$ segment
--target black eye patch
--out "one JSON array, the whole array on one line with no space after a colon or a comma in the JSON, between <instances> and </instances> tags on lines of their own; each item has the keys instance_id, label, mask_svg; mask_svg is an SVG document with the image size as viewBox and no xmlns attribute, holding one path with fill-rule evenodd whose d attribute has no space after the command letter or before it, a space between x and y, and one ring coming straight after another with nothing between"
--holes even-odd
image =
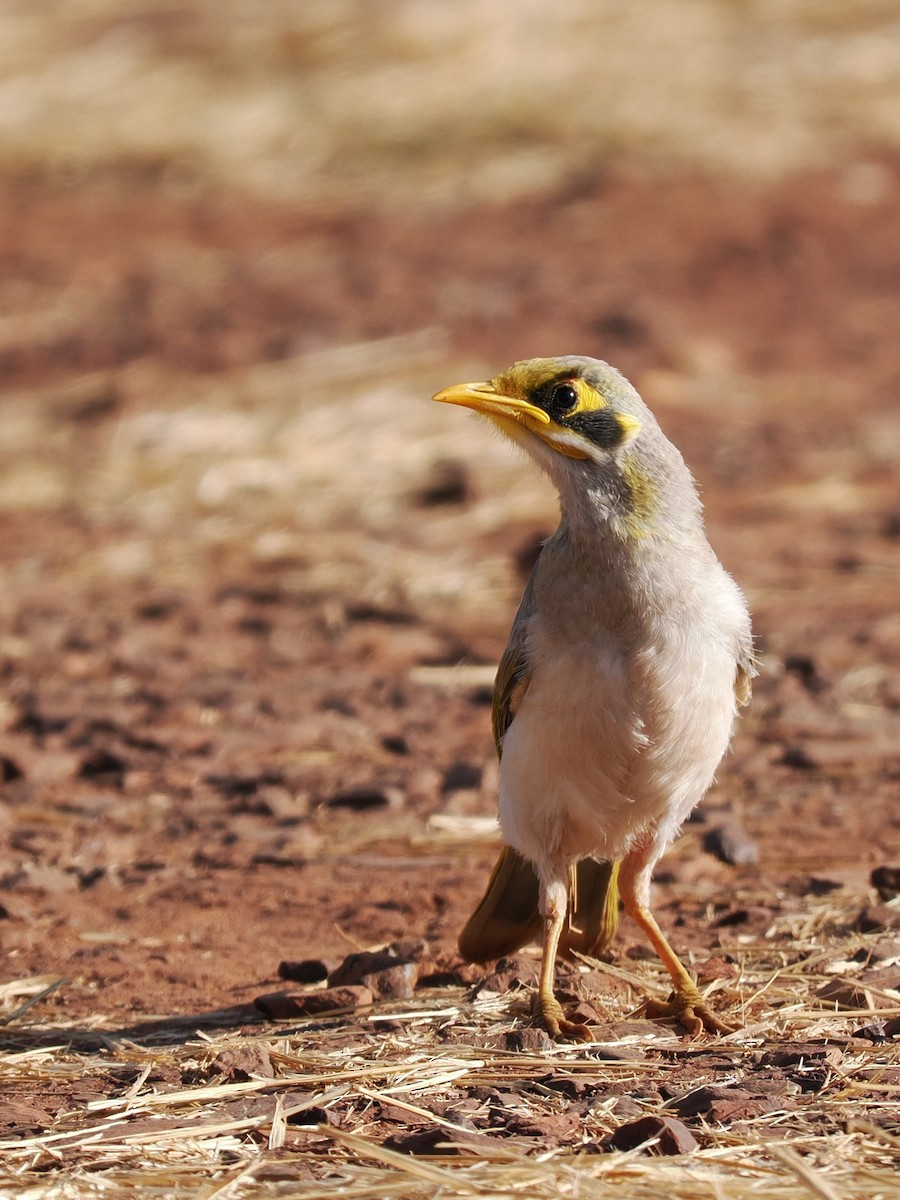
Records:
<instances>
[{"instance_id":1,"label":"black eye patch","mask_svg":"<svg viewBox=\"0 0 900 1200\"><path fill-rule=\"evenodd\" d=\"M609 408L602 408L595 410L581 413L574 416L565 423L569 428L585 437L602 449L612 449L622 442L626 434L615 413Z\"/></svg>"}]
</instances>

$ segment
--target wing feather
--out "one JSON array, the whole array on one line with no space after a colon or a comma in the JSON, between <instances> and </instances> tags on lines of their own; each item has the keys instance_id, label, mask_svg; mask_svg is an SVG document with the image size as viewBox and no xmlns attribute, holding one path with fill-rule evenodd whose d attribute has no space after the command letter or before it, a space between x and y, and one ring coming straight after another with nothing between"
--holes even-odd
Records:
<instances>
[{"instance_id":1,"label":"wing feather","mask_svg":"<svg viewBox=\"0 0 900 1200\"><path fill-rule=\"evenodd\" d=\"M745 641L740 645L737 659L735 679L735 697L738 705L742 707L747 705L751 698L753 680L758 674L757 660L753 644L752 637L748 635Z\"/></svg>"},{"instance_id":2,"label":"wing feather","mask_svg":"<svg viewBox=\"0 0 900 1200\"><path fill-rule=\"evenodd\" d=\"M492 703L492 729L498 757L502 757L502 741L528 688L530 672L527 650L527 624L532 611L532 584L529 580L514 621L507 646L500 661L495 679Z\"/></svg>"}]
</instances>

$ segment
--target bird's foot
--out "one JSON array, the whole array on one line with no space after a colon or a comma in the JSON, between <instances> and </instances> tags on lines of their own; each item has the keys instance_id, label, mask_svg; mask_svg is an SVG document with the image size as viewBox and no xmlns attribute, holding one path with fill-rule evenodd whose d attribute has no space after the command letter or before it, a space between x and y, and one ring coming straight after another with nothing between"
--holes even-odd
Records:
<instances>
[{"instance_id":1,"label":"bird's foot","mask_svg":"<svg viewBox=\"0 0 900 1200\"><path fill-rule=\"evenodd\" d=\"M558 1000L552 994L546 995L538 991L533 994L531 1004L532 1016L536 1024L547 1031L553 1039L559 1041L590 1042L594 1040L589 1028L585 1023L568 1021Z\"/></svg>"},{"instance_id":2,"label":"bird's foot","mask_svg":"<svg viewBox=\"0 0 900 1200\"><path fill-rule=\"evenodd\" d=\"M679 1022L692 1039L705 1032L722 1035L734 1033L740 1027L726 1022L716 1015L705 1001L696 985L691 980L679 985L667 1001L661 1001L650 999L645 1000L638 1011L639 1015L654 1019L673 1019Z\"/></svg>"}]
</instances>

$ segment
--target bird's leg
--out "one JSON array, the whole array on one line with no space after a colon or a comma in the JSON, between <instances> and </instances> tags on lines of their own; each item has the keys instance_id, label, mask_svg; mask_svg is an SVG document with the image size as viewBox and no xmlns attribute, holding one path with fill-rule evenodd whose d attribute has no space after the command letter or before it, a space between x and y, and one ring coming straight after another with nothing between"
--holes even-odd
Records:
<instances>
[{"instance_id":1,"label":"bird's leg","mask_svg":"<svg viewBox=\"0 0 900 1200\"><path fill-rule=\"evenodd\" d=\"M566 875L547 882L541 878L540 893L540 907L543 920L543 946L538 991L532 998L532 1013L535 1019L555 1040L592 1041L592 1036L586 1024L568 1021L554 992L555 966L560 938L566 917L568 904Z\"/></svg>"},{"instance_id":2,"label":"bird's leg","mask_svg":"<svg viewBox=\"0 0 900 1200\"><path fill-rule=\"evenodd\" d=\"M701 994L696 983L673 950L649 908L649 886L652 867L647 848L642 846L632 850L620 865L619 888L625 911L644 932L673 982L673 995L668 1001L646 1000L641 1007L642 1014L651 1018L674 1018L684 1027L689 1036L695 1037L705 1030L712 1033L723 1034L733 1033L738 1027L725 1022L714 1013Z\"/></svg>"}]
</instances>

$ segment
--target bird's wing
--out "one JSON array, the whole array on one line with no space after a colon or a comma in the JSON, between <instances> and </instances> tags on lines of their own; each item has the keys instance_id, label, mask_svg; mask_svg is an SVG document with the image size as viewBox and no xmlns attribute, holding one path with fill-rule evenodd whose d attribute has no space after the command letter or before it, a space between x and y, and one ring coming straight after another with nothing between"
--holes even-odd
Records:
<instances>
[{"instance_id":1,"label":"bird's wing","mask_svg":"<svg viewBox=\"0 0 900 1200\"><path fill-rule=\"evenodd\" d=\"M502 757L502 741L528 688L530 672L527 650L527 624L533 608L531 579L529 580L512 627L507 646L500 661L495 679L492 704L492 729L498 757Z\"/></svg>"},{"instance_id":2,"label":"bird's wing","mask_svg":"<svg viewBox=\"0 0 900 1200\"><path fill-rule=\"evenodd\" d=\"M494 867L484 895L459 935L458 946L462 957L468 961L484 962L510 954L538 936L541 926L539 911L539 885L534 866L510 847L504 846ZM502 757L502 743L529 684L529 667L526 648L527 621L532 609L532 586L529 580L513 625L508 643L497 669L492 702L492 729L498 757Z\"/></svg>"},{"instance_id":3,"label":"bird's wing","mask_svg":"<svg viewBox=\"0 0 900 1200\"><path fill-rule=\"evenodd\" d=\"M538 937L542 925L539 909L539 882L534 865L509 846L502 848L483 897L460 933L458 945L462 957L469 961L484 962L508 955ZM575 866L569 889L569 919L559 947L563 953L574 950L586 954L594 954L607 945L615 933L618 917L617 864L585 858ZM502 743L529 685L530 671L527 650L527 623L533 609L532 584L529 580L496 675L492 708L492 728L498 756L502 756Z\"/></svg>"},{"instance_id":4,"label":"bird's wing","mask_svg":"<svg viewBox=\"0 0 900 1200\"><path fill-rule=\"evenodd\" d=\"M736 666L735 683L735 697L738 705L742 707L748 704L751 698L752 688L752 682L758 673L757 664L752 638L748 635L739 648Z\"/></svg>"}]
</instances>

